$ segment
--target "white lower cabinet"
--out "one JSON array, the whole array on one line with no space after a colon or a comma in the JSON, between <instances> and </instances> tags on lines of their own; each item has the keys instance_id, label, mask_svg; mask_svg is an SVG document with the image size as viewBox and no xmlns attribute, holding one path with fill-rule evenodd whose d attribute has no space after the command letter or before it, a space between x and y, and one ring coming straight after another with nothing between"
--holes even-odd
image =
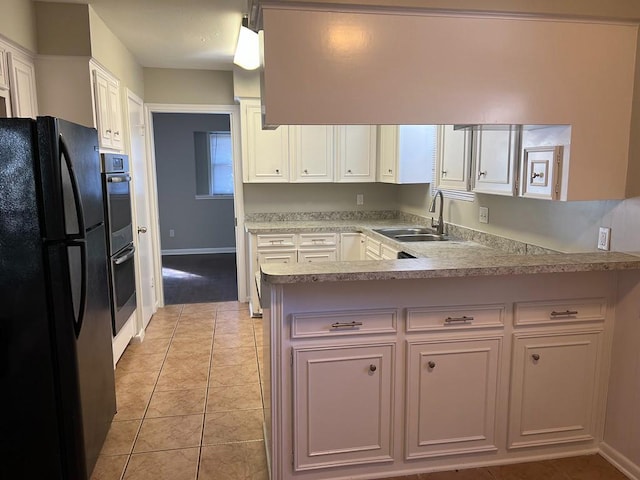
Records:
<instances>
[{"instance_id":1,"label":"white lower cabinet","mask_svg":"<svg viewBox=\"0 0 640 480\"><path fill-rule=\"evenodd\" d=\"M362 233L356 232L355 233L349 232L340 233L340 261L355 261L364 259L364 249L365 237Z\"/></svg>"},{"instance_id":2,"label":"white lower cabinet","mask_svg":"<svg viewBox=\"0 0 640 480\"><path fill-rule=\"evenodd\" d=\"M405 430L406 434L406 459L498 450L495 441L495 425L501 345L501 338L484 339L446 340L435 341L427 340L410 340L407 345L407 410Z\"/></svg>"},{"instance_id":3,"label":"white lower cabinet","mask_svg":"<svg viewBox=\"0 0 640 480\"><path fill-rule=\"evenodd\" d=\"M392 441L395 344L391 343L366 345L341 345L317 347L293 348L294 424L294 470L298 471L328 467L392 461Z\"/></svg>"},{"instance_id":4,"label":"white lower cabinet","mask_svg":"<svg viewBox=\"0 0 640 480\"><path fill-rule=\"evenodd\" d=\"M599 372L599 353L602 333L598 331L579 333L559 333L553 332L541 334L514 334L511 403L509 423L509 448L527 447L593 440L595 433L595 413Z\"/></svg>"}]
</instances>

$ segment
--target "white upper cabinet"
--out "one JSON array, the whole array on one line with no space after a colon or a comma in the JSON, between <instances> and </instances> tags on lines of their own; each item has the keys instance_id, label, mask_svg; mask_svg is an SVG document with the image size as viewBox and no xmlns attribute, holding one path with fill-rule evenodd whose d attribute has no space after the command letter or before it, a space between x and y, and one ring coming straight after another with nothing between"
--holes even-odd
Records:
<instances>
[{"instance_id":1,"label":"white upper cabinet","mask_svg":"<svg viewBox=\"0 0 640 480\"><path fill-rule=\"evenodd\" d=\"M333 182L335 153L334 140L334 126L308 126L289 126L290 153L293 173L292 182Z\"/></svg>"},{"instance_id":2,"label":"white upper cabinet","mask_svg":"<svg viewBox=\"0 0 640 480\"><path fill-rule=\"evenodd\" d=\"M375 168L376 162L376 127L367 125L347 125L336 127L337 155L337 161L336 165L337 171L335 181L347 183L354 182L375 182L376 178Z\"/></svg>"},{"instance_id":3,"label":"white upper cabinet","mask_svg":"<svg viewBox=\"0 0 640 480\"><path fill-rule=\"evenodd\" d=\"M24 55L16 52L7 52L8 68L10 78L9 82L11 97L13 116L25 118L35 118L38 113L36 90L35 71L34 65L32 60Z\"/></svg>"},{"instance_id":4,"label":"white upper cabinet","mask_svg":"<svg viewBox=\"0 0 640 480\"><path fill-rule=\"evenodd\" d=\"M466 191L470 189L469 181L471 154L471 133L470 129L455 129L453 125L441 125L438 134L438 159L436 175L436 180L437 188L441 189Z\"/></svg>"},{"instance_id":5,"label":"white upper cabinet","mask_svg":"<svg viewBox=\"0 0 640 480\"><path fill-rule=\"evenodd\" d=\"M514 194L516 186L516 169L519 152L520 127L515 125L507 126L489 126L479 126L474 130L473 151L475 177L473 191L479 193L490 193L510 196Z\"/></svg>"},{"instance_id":6,"label":"white upper cabinet","mask_svg":"<svg viewBox=\"0 0 640 480\"><path fill-rule=\"evenodd\" d=\"M276 183L289 182L289 127L281 126L274 130L263 130L260 99L242 100L242 126L241 130L243 161L243 181L251 183Z\"/></svg>"},{"instance_id":7,"label":"white upper cabinet","mask_svg":"<svg viewBox=\"0 0 640 480\"><path fill-rule=\"evenodd\" d=\"M435 161L437 137L436 132L438 128L434 125L402 125L396 126L386 125L378 127L378 148L377 153L378 161L377 178L379 182L401 184L432 183L433 165Z\"/></svg>"},{"instance_id":8,"label":"white upper cabinet","mask_svg":"<svg viewBox=\"0 0 640 480\"><path fill-rule=\"evenodd\" d=\"M9 88L7 69L6 56L7 56L6 47L0 44L0 90L5 90Z\"/></svg>"},{"instance_id":9,"label":"white upper cabinet","mask_svg":"<svg viewBox=\"0 0 640 480\"><path fill-rule=\"evenodd\" d=\"M117 80L106 72L96 68L93 70L95 95L95 112L99 136L100 146L106 149L121 150L123 147L122 117L121 113L119 83Z\"/></svg>"}]
</instances>

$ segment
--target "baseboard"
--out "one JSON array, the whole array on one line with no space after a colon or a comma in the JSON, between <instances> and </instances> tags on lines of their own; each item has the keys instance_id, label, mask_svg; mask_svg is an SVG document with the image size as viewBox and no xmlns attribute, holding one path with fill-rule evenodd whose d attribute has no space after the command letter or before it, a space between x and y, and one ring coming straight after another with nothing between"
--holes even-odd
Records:
<instances>
[{"instance_id":1,"label":"baseboard","mask_svg":"<svg viewBox=\"0 0 640 480\"><path fill-rule=\"evenodd\" d=\"M236 247L219 247L217 248L206 248L184 249L171 249L161 250L161 255L186 255L209 254L234 253L236 253Z\"/></svg>"},{"instance_id":2,"label":"baseboard","mask_svg":"<svg viewBox=\"0 0 640 480\"><path fill-rule=\"evenodd\" d=\"M632 461L610 446L603 441L600 445L600 454L632 480L640 480L640 466L636 465Z\"/></svg>"}]
</instances>

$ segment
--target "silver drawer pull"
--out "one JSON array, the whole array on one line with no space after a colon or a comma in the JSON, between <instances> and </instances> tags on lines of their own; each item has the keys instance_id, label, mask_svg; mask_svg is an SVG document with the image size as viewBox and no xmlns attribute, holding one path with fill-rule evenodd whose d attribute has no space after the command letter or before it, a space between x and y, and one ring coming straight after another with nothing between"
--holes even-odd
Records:
<instances>
[{"instance_id":1,"label":"silver drawer pull","mask_svg":"<svg viewBox=\"0 0 640 480\"><path fill-rule=\"evenodd\" d=\"M351 328L361 326L363 325L363 322L359 322L353 321L351 322L337 322L332 324L330 328Z\"/></svg>"},{"instance_id":2,"label":"silver drawer pull","mask_svg":"<svg viewBox=\"0 0 640 480\"><path fill-rule=\"evenodd\" d=\"M460 317L448 317L445 319L445 323L455 323L460 322L464 323L473 321L475 317L469 316L464 316Z\"/></svg>"},{"instance_id":3,"label":"silver drawer pull","mask_svg":"<svg viewBox=\"0 0 640 480\"><path fill-rule=\"evenodd\" d=\"M281 239L277 239L279 240L270 240L270 243L273 244L281 244L285 241Z\"/></svg>"},{"instance_id":4,"label":"silver drawer pull","mask_svg":"<svg viewBox=\"0 0 640 480\"><path fill-rule=\"evenodd\" d=\"M560 312L554 311L550 312L550 317L569 316L574 316L578 314L578 310L568 310Z\"/></svg>"}]
</instances>

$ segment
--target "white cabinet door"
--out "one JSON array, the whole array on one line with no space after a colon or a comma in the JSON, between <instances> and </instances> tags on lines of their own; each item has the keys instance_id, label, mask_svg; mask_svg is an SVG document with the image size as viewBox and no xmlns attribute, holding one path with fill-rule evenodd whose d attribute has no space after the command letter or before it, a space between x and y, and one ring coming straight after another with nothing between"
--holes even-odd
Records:
<instances>
[{"instance_id":1,"label":"white cabinet door","mask_svg":"<svg viewBox=\"0 0 640 480\"><path fill-rule=\"evenodd\" d=\"M431 183L433 169L436 156L436 125L400 125L398 126L378 126L378 181L386 183L407 184Z\"/></svg>"},{"instance_id":2,"label":"white cabinet door","mask_svg":"<svg viewBox=\"0 0 640 480\"><path fill-rule=\"evenodd\" d=\"M337 182L375 182L376 176L375 170L376 156L376 127L365 125L348 125L336 127L337 151Z\"/></svg>"},{"instance_id":3,"label":"white cabinet door","mask_svg":"<svg viewBox=\"0 0 640 480\"><path fill-rule=\"evenodd\" d=\"M487 193L513 196L515 192L516 169L519 151L520 127L513 124L513 126L480 126L474 131L473 154L475 169L474 186L473 191L479 193Z\"/></svg>"},{"instance_id":4,"label":"white cabinet door","mask_svg":"<svg viewBox=\"0 0 640 480\"><path fill-rule=\"evenodd\" d=\"M341 346L293 348L294 428L294 470L298 471L343 465L350 465L390 461L392 457L392 442L394 374L394 343L357 346Z\"/></svg>"},{"instance_id":5,"label":"white cabinet door","mask_svg":"<svg viewBox=\"0 0 640 480\"><path fill-rule=\"evenodd\" d=\"M514 341L511 400L509 423L509 448L515 448L594 440L594 411L597 397L596 386L598 382L598 355L601 338L601 332L576 333L537 335L516 334Z\"/></svg>"},{"instance_id":6,"label":"white cabinet door","mask_svg":"<svg viewBox=\"0 0 640 480\"><path fill-rule=\"evenodd\" d=\"M34 64L31 60L19 54L12 52L8 52L7 55L10 78L9 82L10 86L13 116L23 118L35 118L37 115L37 101Z\"/></svg>"},{"instance_id":7,"label":"white cabinet door","mask_svg":"<svg viewBox=\"0 0 640 480\"><path fill-rule=\"evenodd\" d=\"M102 70L93 69L94 83L94 94L96 119L100 145L103 148L122 151L123 147L123 134L122 125L121 102L119 82Z\"/></svg>"},{"instance_id":8,"label":"white cabinet door","mask_svg":"<svg viewBox=\"0 0 640 480\"><path fill-rule=\"evenodd\" d=\"M439 131L439 141L438 162L436 175L437 181L437 188L441 189L452 190L466 191L470 188L469 183L471 152L471 131L468 129L463 129L455 130L453 125L441 125Z\"/></svg>"},{"instance_id":9,"label":"white cabinet door","mask_svg":"<svg viewBox=\"0 0 640 480\"><path fill-rule=\"evenodd\" d=\"M293 176L292 181L303 183L333 182L334 162L335 157L334 126L306 126L291 126L289 133L291 162L293 166Z\"/></svg>"},{"instance_id":10,"label":"white cabinet door","mask_svg":"<svg viewBox=\"0 0 640 480\"><path fill-rule=\"evenodd\" d=\"M282 250L264 251L258 251L257 255L258 267L258 271L260 266L264 264L275 263L297 263L297 251L289 249L280 249Z\"/></svg>"},{"instance_id":11,"label":"white cabinet door","mask_svg":"<svg viewBox=\"0 0 640 480\"><path fill-rule=\"evenodd\" d=\"M263 130L261 108L259 101L245 103L243 111L244 116L242 136L243 140L243 156L246 160L246 175L245 182L254 183L280 183L289 181L289 126L281 126L274 130Z\"/></svg>"},{"instance_id":12,"label":"white cabinet door","mask_svg":"<svg viewBox=\"0 0 640 480\"><path fill-rule=\"evenodd\" d=\"M335 247L328 249L302 249L298 251L298 263L315 263L333 261L337 261L337 249Z\"/></svg>"},{"instance_id":13,"label":"white cabinet door","mask_svg":"<svg viewBox=\"0 0 640 480\"><path fill-rule=\"evenodd\" d=\"M364 250L365 238L363 234L357 233L346 232L340 234L340 260L346 261L364 260Z\"/></svg>"},{"instance_id":14,"label":"white cabinet door","mask_svg":"<svg viewBox=\"0 0 640 480\"><path fill-rule=\"evenodd\" d=\"M0 90L4 90L9 88L9 81L7 71L7 55L6 48L0 45Z\"/></svg>"},{"instance_id":15,"label":"white cabinet door","mask_svg":"<svg viewBox=\"0 0 640 480\"><path fill-rule=\"evenodd\" d=\"M408 345L406 440L406 459L498 450L495 443L495 423L497 399L498 373L500 362L501 338L449 341L411 341Z\"/></svg>"},{"instance_id":16,"label":"white cabinet door","mask_svg":"<svg viewBox=\"0 0 640 480\"><path fill-rule=\"evenodd\" d=\"M109 117L111 132L111 147L120 151L123 147L122 113L121 112L120 95L119 84L113 81L108 81L108 99Z\"/></svg>"}]
</instances>

